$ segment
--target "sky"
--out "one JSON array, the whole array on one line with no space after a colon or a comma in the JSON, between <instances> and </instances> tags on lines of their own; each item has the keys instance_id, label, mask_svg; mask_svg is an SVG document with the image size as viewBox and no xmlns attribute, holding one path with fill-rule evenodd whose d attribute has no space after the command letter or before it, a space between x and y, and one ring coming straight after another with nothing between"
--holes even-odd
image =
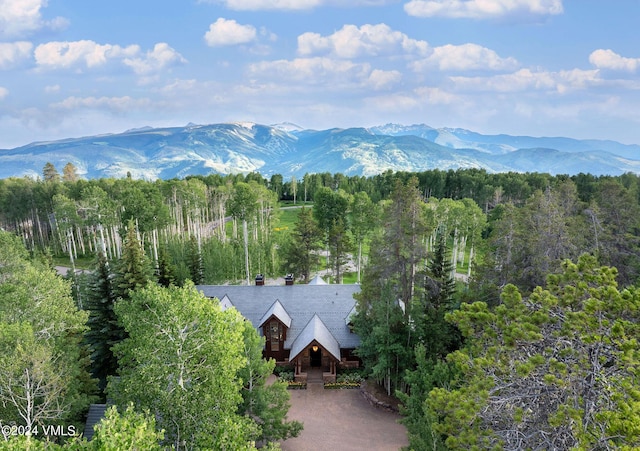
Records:
<instances>
[{"instance_id":1,"label":"sky","mask_svg":"<svg viewBox=\"0 0 640 451\"><path fill-rule=\"evenodd\" d=\"M640 145L640 0L134 0L0 0L0 150L35 142L118 132L146 126L159 127L228 122L289 123L311 129L366 127L391 123L463 128L482 133L613 140Z\"/></svg>"}]
</instances>

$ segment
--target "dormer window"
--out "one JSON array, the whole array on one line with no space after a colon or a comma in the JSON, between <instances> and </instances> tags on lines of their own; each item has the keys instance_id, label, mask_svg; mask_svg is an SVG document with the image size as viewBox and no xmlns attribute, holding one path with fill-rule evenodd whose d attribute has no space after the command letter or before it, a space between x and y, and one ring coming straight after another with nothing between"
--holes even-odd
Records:
<instances>
[{"instance_id":1,"label":"dormer window","mask_svg":"<svg viewBox=\"0 0 640 451\"><path fill-rule=\"evenodd\" d=\"M272 319L269 323L268 328L271 351L280 351L280 344L283 340L283 330L282 325L277 319Z\"/></svg>"},{"instance_id":2,"label":"dormer window","mask_svg":"<svg viewBox=\"0 0 640 451\"><path fill-rule=\"evenodd\" d=\"M286 351L284 348L284 344L287 339L287 331L291 326L292 319L279 301L280 300L276 300L262 317L258 327L262 328L265 339L265 356L268 358L273 358L277 360L284 360L286 357Z\"/></svg>"}]
</instances>

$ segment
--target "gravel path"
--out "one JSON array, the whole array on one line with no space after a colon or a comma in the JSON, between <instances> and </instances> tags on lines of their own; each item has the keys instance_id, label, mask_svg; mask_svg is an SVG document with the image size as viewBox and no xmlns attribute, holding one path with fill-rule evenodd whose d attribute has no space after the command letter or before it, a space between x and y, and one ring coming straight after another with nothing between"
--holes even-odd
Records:
<instances>
[{"instance_id":1,"label":"gravel path","mask_svg":"<svg viewBox=\"0 0 640 451\"><path fill-rule=\"evenodd\" d=\"M404 446L408 446L407 434L404 426L397 422L401 418L398 414L374 407L367 402L358 389L334 390L325 390L320 386L311 386L306 390L291 390L291 407L287 418L304 422L304 429L298 437L282 442L282 451L316 451L329 450L333 451L374 450L384 451L397 450Z\"/></svg>"}]
</instances>

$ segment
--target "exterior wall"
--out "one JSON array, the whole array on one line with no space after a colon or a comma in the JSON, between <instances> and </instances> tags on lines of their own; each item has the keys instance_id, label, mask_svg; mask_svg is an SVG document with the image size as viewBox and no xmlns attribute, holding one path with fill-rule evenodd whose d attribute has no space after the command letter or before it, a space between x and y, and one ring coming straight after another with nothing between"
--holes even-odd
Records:
<instances>
[{"instance_id":1,"label":"exterior wall","mask_svg":"<svg viewBox=\"0 0 640 451\"><path fill-rule=\"evenodd\" d=\"M354 353L355 349L349 349L341 348L340 353L341 351L341 357L343 361L346 360L351 362L353 361L361 363L361 359L356 355Z\"/></svg>"}]
</instances>

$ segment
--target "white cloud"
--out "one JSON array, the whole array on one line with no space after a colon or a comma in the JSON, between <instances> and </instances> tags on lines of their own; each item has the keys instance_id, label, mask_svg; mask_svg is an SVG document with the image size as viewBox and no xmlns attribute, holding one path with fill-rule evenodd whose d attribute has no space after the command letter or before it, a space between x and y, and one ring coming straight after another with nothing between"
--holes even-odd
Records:
<instances>
[{"instance_id":1,"label":"white cloud","mask_svg":"<svg viewBox=\"0 0 640 451\"><path fill-rule=\"evenodd\" d=\"M452 18L468 18L477 19L498 18L517 15L545 16L561 14L563 10L562 0L412 0L404 5L405 12L411 16L422 17L431 17L438 16Z\"/></svg>"},{"instance_id":2,"label":"white cloud","mask_svg":"<svg viewBox=\"0 0 640 451\"><path fill-rule=\"evenodd\" d=\"M591 86L601 84L602 80L599 76L599 70L591 70L573 69L571 70L565 70L554 73L557 83L556 89L561 93L563 93L569 90L581 89L585 89Z\"/></svg>"},{"instance_id":3,"label":"white cloud","mask_svg":"<svg viewBox=\"0 0 640 451\"><path fill-rule=\"evenodd\" d=\"M367 82L374 90L379 90L384 89L393 85L400 81L403 75L398 71L395 70L391 71L387 71L375 69L370 73Z\"/></svg>"},{"instance_id":4,"label":"white cloud","mask_svg":"<svg viewBox=\"0 0 640 451\"><path fill-rule=\"evenodd\" d=\"M148 107L151 103L149 99L135 99L128 96L118 97L77 97L73 96L67 98L60 102L51 105L51 108L58 110L66 110L70 111L80 109L95 109L106 110L117 113L124 113L136 109Z\"/></svg>"},{"instance_id":5,"label":"white cloud","mask_svg":"<svg viewBox=\"0 0 640 451\"><path fill-rule=\"evenodd\" d=\"M91 68L105 64L110 60L136 56L140 50L139 46L135 45L124 47L116 45L106 44L102 45L90 40L82 40L80 41L67 41L63 42L57 41L51 42L37 46L35 50L35 55L36 63L42 68L54 69L67 68L82 65Z\"/></svg>"},{"instance_id":6,"label":"white cloud","mask_svg":"<svg viewBox=\"0 0 640 451\"><path fill-rule=\"evenodd\" d=\"M0 36L5 36L10 37L28 34L44 28L57 29L64 28L67 24L66 19L59 17L49 21L45 21L41 15L41 9L47 6L47 0L0 0Z\"/></svg>"},{"instance_id":7,"label":"white cloud","mask_svg":"<svg viewBox=\"0 0 640 451\"><path fill-rule=\"evenodd\" d=\"M436 87L418 87L409 92L401 92L378 96L373 96L365 99L365 103L373 110L387 113L390 112L409 112L432 107L436 105L443 106L448 106L452 105L460 107L467 107L467 102L461 97Z\"/></svg>"},{"instance_id":8,"label":"white cloud","mask_svg":"<svg viewBox=\"0 0 640 451\"><path fill-rule=\"evenodd\" d=\"M60 92L61 88L60 85L56 85L58 84L54 85L45 86L44 91L48 94L56 93Z\"/></svg>"},{"instance_id":9,"label":"white cloud","mask_svg":"<svg viewBox=\"0 0 640 451\"><path fill-rule=\"evenodd\" d=\"M363 99L369 110L390 112L392 113L396 112L413 111L420 107L421 101L413 93L409 94L403 93L396 93L392 94L379 96L374 96Z\"/></svg>"},{"instance_id":10,"label":"white cloud","mask_svg":"<svg viewBox=\"0 0 640 451\"><path fill-rule=\"evenodd\" d=\"M476 44L468 43L461 45L446 45L434 48L432 53L428 58L413 62L410 66L414 71L421 72L426 70L431 67L436 67L443 71L489 70L513 70L518 66L518 62L512 57L502 58L494 51Z\"/></svg>"},{"instance_id":11,"label":"white cloud","mask_svg":"<svg viewBox=\"0 0 640 451\"><path fill-rule=\"evenodd\" d=\"M562 94L570 90L583 89L589 86L601 83L598 70L583 70L577 69L566 71L553 72L543 71L533 71L529 69L522 69L513 73L498 75L491 77L450 77L458 89L477 91L508 92L541 91L555 91Z\"/></svg>"},{"instance_id":12,"label":"white cloud","mask_svg":"<svg viewBox=\"0 0 640 451\"><path fill-rule=\"evenodd\" d=\"M331 59L324 57L315 57L313 58L297 58L293 60L284 60L268 61L256 63L249 66L250 74L270 77L282 80L290 80L312 85L326 82L327 79L334 80L339 80L343 83L356 81L361 82L368 79L371 73L371 69L369 64L360 64L348 61Z\"/></svg>"},{"instance_id":13,"label":"white cloud","mask_svg":"<svg viewBox=\"0 0 640 451\"><path fill-rule=\"evenodd\" d=\"M110 62L120 62L126 66L132 68L137 75L145 75L156 72L172 65L187 62L183 57L166 43L156 43L153 49L142 54L139 45L132 45L125 47L108 44L99 44L90 40L67 42L51 42L37 46L34 53L37 65L42 69L64 69L85 67L91 69L105 65Z\"/></svg>"},{"instance_id":14,"label":"white cloud","mask_svg":"<svg viewBox=\"0 0 640 451\"><path fill-rule=\"evenodd\" d=\"M322 0L224 0L220 1L214 1L214 3L223 3L227 8L237 10L300 10L313 8L322 4ZM207 3L211 3L211 1L204 1Z\"/></svg>"},{"instance_id":15,"label":"white cloud","mask_svg":"<svg viewBox=\"0 0 640 451\"><path fill-rule=\"evenodd\" d=\"M409 38L406 34L393 30L387 25L383 23L375 25L366 24L360 27L353 25L344 25L342 29L326 37L316 33L304 33L298 37L298 54L305 56L327 53L342 58L353 58L366 56L409 54L422 56L426 56L429 52L429 46L427 42Z\"/></svg>"},{"instance_id":16,"label":"white cloud","mask_svg":"<svg viewBox=\"0 0 640 451\"><path fill-rule=\"evenodd\" d=\"M198 81L194 79L183 80L177 79L179 80L174 80L162 87L160 90L163 94L168 95L176 95L174 94L182 95L185 93L193 92L199 87Z\"/></svg>"},{"instance_id":17,"label":"white cloud","mask_svg":"<svg viewBox=\"0 0 640 451\"><path fill-rule=\"evenodd\" d=\"M234 20L229 20L222 18L218 18L215 22L210 25L209 30L205 35L205 40L209 46L223 46L245 44L250 42L256 39L257 33L256 28L250 25L243 25L239 24Z\"/></svg>"},{"instance_id":18,"label":"white cloud","mask_svg":"<svg viewBox=\"0 0 640 451\"><path fill-rule=\"evenodd\" d=\"M429 104L450 105L454 104L463 105L463 98L437 87L420 87L415 90L416 98L419 98L420 100Z\"/></svg>"},{"instance_id":19,"label":"white cloud","mask_svg":"<svg viewBox=\"0 0 640 451\"><path fill-rule=\"evenodd\" d=\"M0 100L4 99L8 94L10 92L5 88L0 86Z\"/></svg>"},{"instance_id":20,"label":"white cloud","mask_svg":"<svg viewBox=\"0 0 640 451\"><path fill-rule=\"evenodd\" d=\"M0 69L5 69L15 65L20 61L29 58L33 47L32 43L25 41L17 41L19 42L7 43L0 43Z\"/></svg>"},{"instance_id":21,"label":"white cloud","mask_svg":"<svg viewBox=\"0 0 640 451\"><path fill-rule=\"evenodd\" d=\"M343 0L201 0L201 3L219 3L224 4L227 8L235 10L305 10L328 5L344 7L367 6L377 6L395 2L398 0L351 0L347 1Z\"/></svg>"},{"instance_id":22,"label":"white cloud","mask_svg":"<svg viewBox=\"0 0 640 451\"><path fill-rule=\"evenodd\" d=\"M603 69L619 70L631 72L635 72L640 66L640 58L632 58L624 57L616 53L609 49L606 50L602 49L598 49L590 54L589 59L590 63L598 68Z\"/></svg>"},{"instance_id":23,"label":"white cloud","mask_svg":"<svg viewBox=\"0 0 640 451\"><path fill-rule=\"evenodd\" d=\"M170 66L187 62L181 55L166 43L156 43L153 50L147 52L143 58L125 58L123 61L124 64L132 68L136 74L141 75L157 72L169 66Z\"/></svg>"},{"instance_id":24,"label":"white cloud","mask_svg":"<svg viewBox=\"0 0 640 451\"><path fill-rule=\"evenodd\" d=\"M304 89L320 86L328 90L354 89L363 88L376 91L387 89L398 83L402 78L400 71L373 69L369 63L360 63L344 60L325 57L314 57L312 58L298 58L291 60L263 61L249 66L249 74L253 87L259 84L264 84L266 80L272 80L291 94L291 90L300 88ZM269 85L269 90L278 89L273 85Z\"/></svg>"}]
</instances>

